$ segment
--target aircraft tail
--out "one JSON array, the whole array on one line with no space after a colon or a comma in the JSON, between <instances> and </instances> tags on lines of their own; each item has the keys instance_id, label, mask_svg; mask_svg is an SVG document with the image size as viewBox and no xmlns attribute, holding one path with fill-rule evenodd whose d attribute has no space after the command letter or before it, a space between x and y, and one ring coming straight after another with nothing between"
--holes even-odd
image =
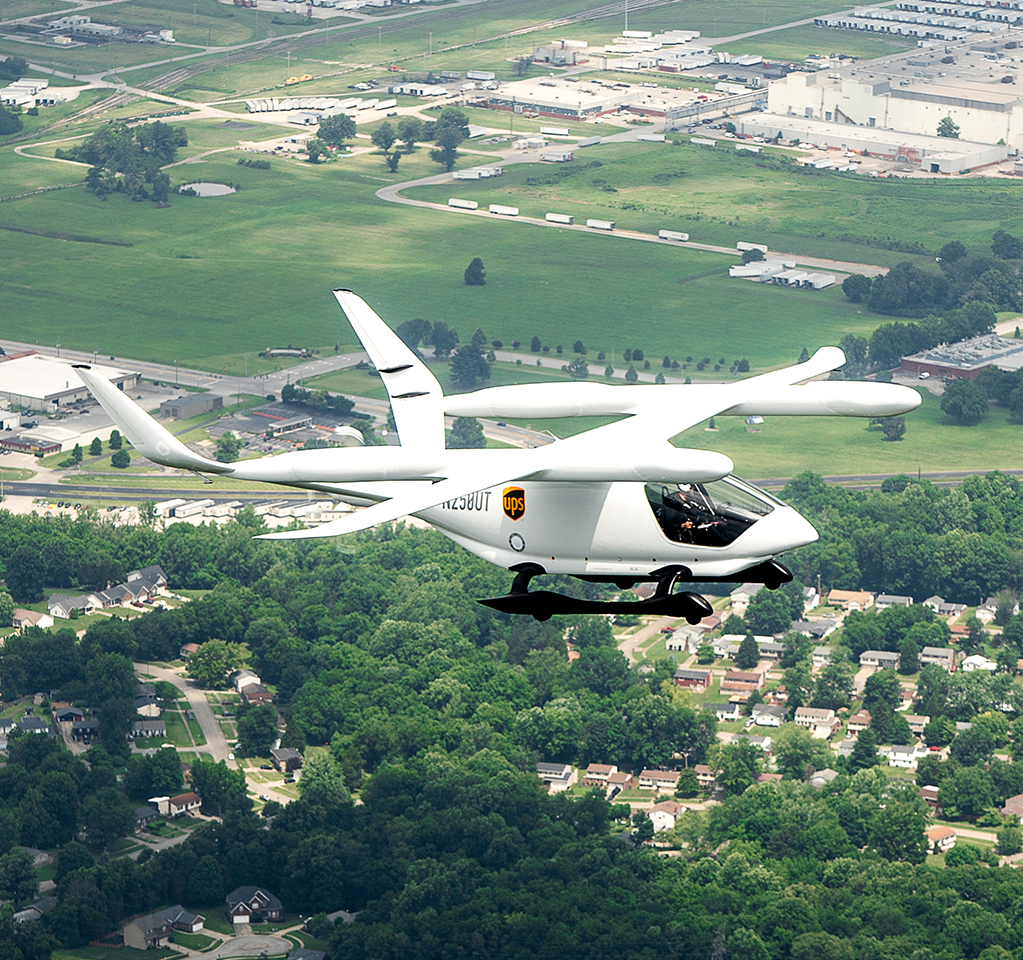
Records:
<instances>
[{"instance_id":1,"label":"aircraft tail","mask_svg":"<svg viewBox=\"0 0 1023 960\"><path fill-rule=\"evenodd\" d=\"M444 449L443 393L439 383L423 362L360 297L347 290L334 290L335 296L381 376L388 393L395 422L402 447L410 450L431 451Z\"/></svg>"},{"instance_id":2,"label":"aircraft tail","mask_svg":"<svg viewBox=\"0 0 1023 960\"><path fill-rule=\"evenodd\" d=\"M140 454L157 463L183 469L219 474L230 474L234 469L231 465L207 459L193 452L158 423L110 381L96 373L89 365L75 364L73 368L95 397Z\"/></svg>"}]
</instances>

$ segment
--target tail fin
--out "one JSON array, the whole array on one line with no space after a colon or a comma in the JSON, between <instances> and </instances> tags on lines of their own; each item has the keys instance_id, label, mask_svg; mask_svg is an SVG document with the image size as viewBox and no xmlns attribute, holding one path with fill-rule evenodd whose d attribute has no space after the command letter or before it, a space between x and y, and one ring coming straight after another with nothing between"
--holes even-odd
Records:
<instances>
[{"instance_id":1,"label":"tail fin","mask_svg":"<svg viewBox=\"0 0 1023 960\"><path fill-rule=\"evenodd\" d=\"M444 448L443 394L439 383L421 360L360 297L347 290L334 290L335 296L381 376L388 393L395 422L402 447L410 450L433 451Z\"/></svg>"},{"instance_id":2,"label":"tail fin","mask_svg":"<svg viewBox=\"0 0 1023 960\"><path fill-rule=\"evenodd\" d=\"M178 468L218 474L229 474L234 470L230 465L207 459L193 452L158 423L112 383L92 370L88 365L77 364L72 366L95 397L140 454L155 462Z\"/></svg>"}]
</instances>

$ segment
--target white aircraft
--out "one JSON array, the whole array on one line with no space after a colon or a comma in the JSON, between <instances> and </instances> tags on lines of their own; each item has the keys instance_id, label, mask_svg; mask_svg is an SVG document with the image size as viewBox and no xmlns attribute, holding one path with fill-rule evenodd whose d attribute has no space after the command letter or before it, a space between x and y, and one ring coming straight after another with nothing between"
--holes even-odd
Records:
<instances>
[{"instance_id":1,"label":"white aircraft","mask_svg":"<svg viewBox=\"0 0 1023 960\"><path fill-rule=\"evenodd\" d=\"M792 415L882 417L909 412L922 402L916 390L893 384L841 381L808 381L845 364L841 349L822 347L806 362L730 384L613 386L586 382L563 382L489 388L448 397L423 362L362 299L346 289L333 291L387 388L401 446L305 450L227 464L208 459L187 448L105 378L86 365L75 365L79 375L139 453L158 463L207 475L274 483L324 493L367 508L314 529L265 534L267 540L338 536L410 515L422 518L469 551L516 574L509 595L480 601L499 610L547 619L554 613L603 612L620 605L528 590L529 581L538 574L563 574L625 588L643 580L658 583L654 597L626 605L630 611L671 614L696 622L712 610L702 595L672 590L685 581L754 581L775 589L792 577L776 556L818 540L816 529L792 507L732 475L733 461L720 453L672 446L670 438L713 416ZM534 449L446 450L444 415L486 417L622 416L622 420Z\"/></svg>"}]
</instances>

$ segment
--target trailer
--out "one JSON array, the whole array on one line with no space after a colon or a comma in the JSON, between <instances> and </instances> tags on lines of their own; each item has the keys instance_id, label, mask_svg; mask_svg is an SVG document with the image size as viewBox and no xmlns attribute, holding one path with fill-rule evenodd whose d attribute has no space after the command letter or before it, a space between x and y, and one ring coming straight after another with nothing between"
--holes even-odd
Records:
<instances>
[{"instance_id":1,"label":"trailer","mask_svg":"<svg viewBox=\"0 0 1023 960\"><path fill-rule=\"evenodd\" d=\"M496 75L492 72L472 70L468 70L465 75L467 79L474 80L493 81Z\"/></svg>"},{"instance_id":2,"label":"trailer","mask_svg":"<svg viewBox=\"0 0 1023 960\"><path fill-rule=\"evenodd\" d=\"M541 126L540 133L546 135L566 137L571 135L568 128L561 127Z\"/></svg>"},{"instance_id":3,"label":"trailer","mask_svg":"<svg viewBox=\"0 0 1023 960\"><path fill-rule=\"evenodd\" d=\"M376 109L383 110L391 109L397 106L397 99L380 100L376 105Z\"/></svg>"},{"instance_id":4,"label":"trailer","mask_svg":"<svg viewBox=\"0 0 1023 960\"><path fill-rule=\"evenodd\" d=\"M736 245L736 249L741 252L743 251L758 250L766 254L769 249L767 245L739 241Z\"/></svg>"},{"instance_id":5,"label":"trailer","mask_svg":"<svg viewBox=\"0 0 1023 960\"><path fill-rule=\"evenodd\" d=\"M614 231L616 222L592 218L586 220L586 226L593 229L608 231Z\"/></svg>"},{"instance_id":6,"label":"trailer","mask_svg":"<svg viewBox=\"0 0 1023 960\"><path fill-rule=\"evenodd\" d=\"M479 204L475 201L467 200L456 198L450 198L447 206L460 209L474 210L478 209Z\"/></svg>"},{"instance_id":7,"label":"trailer","mask_svg":"<svg viewBox=\"0 0 1023 960\"><path fill-rule=\"evenodd\" d=\"M697 145L716 147L718 142L714 139L694 136L690 138L690 143Z\"/></svg>"},{"instance_id":8,"label":"trailer","mask_svg":"<svg viewBox=\"0 0 1023 960\"><path fill-rule=\"evenodd\" d=\"M570 151L546 151L540 153L539 158L542 162L568 162L574 159L574 154Z\"/></svg>"},{"instance_id":9,"label":"trailer","mask_svg":"<svg viewBox=\"0 0 1023 960\"><path fill-rule=\"evenodd\" d=\"M577 141L576 146L578 148L582 148L600 144L601 140L601 136L595 136L583 138Z\"/></svg>"},{"instance_id":10,"label":"trailer","mask_svg":"<svg viewBox=\"0 0 1023 960\"><path fill-rule=\"evenodd\" d=\"M439 74L442 80L457 80L461 78L461 73L454 71L443 71Z\"/></svg>"},{"instance_id":11,"label":"trailer","mask_svg":"<svg viewBox=\"0 0 1023 960\"><path fill-rule=\"evenodd\" d=\"M660 239L671 240L681 242L687 242L690 234L676 231L662 229L658 231L658 236Z\"/></svg>"},{"instance_id":12,"label":"trailer","mask_svg":"<svg viewBox=\"0 0 1023 960\"><path fill-rule=\"evenodd\" d=\"M197 501L191 501L173 508L173 516L177 518L185 518L203 514L206 509L214 505L213 499L204 499Z\"/></svg>"},{"instance_id":13,"label":"trailer","mask_svg":"<svg viewBox=\"0 0 1023 960\"><path fill-rule=\"evenodd\" d=\"M185 499L178 498L164 501L154 504L154 512L156 516L163 518L173 516L173 511L180 506L184 506L187 502Z\"/></svg>"},{"instance_id":14,"label":"trailer","mask_svg":"<svg viewBox=\"0 0 1023 960\"><path fill-rule=\"evenodd\" d=\"M369 109L376 108L380 101L375 98L364 100L356 109L361 111Z\"/></svg>"},{"instance_id":15,"label":"trailer","mask_svg":"<svg viewBox=\"0 0 1023 960\"><path fill-rule=\"evenodd\" d=\"M506 206L497 204L490 204L488 209L490 213L498 215L509 216L515 217L519 215L519 208L517 207Z\"/></svg>"},{"instance_id":16,"label":"trailer","mask_svg":"<svg viewBox=\"0 0 1023 960\"><path fill-rule=\"evenodd\" d=\"M547 213L545 216L545 220L549 222L567 225L571 225L574 224L574 216L554 213Z\"/></svg>"},{"instance_id":17,"label":"trailer","mask_svg":"<svg viewBox=\"0 0 1023 960\"><path fill-rule=\"evenodd\" d=\"M650 133L639 133L636 138L637 141L662 143L666 142L666 138L664 134Z\"/></svg>"}]
</instances>

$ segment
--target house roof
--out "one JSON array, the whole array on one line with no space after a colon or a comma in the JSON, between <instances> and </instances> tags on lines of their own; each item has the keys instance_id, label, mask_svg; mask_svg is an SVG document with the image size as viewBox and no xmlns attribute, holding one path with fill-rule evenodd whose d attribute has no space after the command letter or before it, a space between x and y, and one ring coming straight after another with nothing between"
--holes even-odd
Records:
<instances>
[{"instance_id":1,"label":"house roof","mask_svg":"<svg viewBox=\"0 0 1023 960\"><path fill-rule=\"evenodd\" d=\"M954 829L946 826L933 826L926 831L926 835L929 841L933 842L950 837L955 837L956 833Z\"/></svg>"},{"instance_id":2,"label":"house roof","mask_svg":"<svg viewBox=\"0 0 1023 960\"><path fill-rule=\"evenodd\" d=\"M648 769L643 769L640 774L640 778L644 778L653 780L672 781L677 781L679 776L678 771L667 771Z\"/></svg>"},{"instance_id":3,"label":"house roof","mask_svg":"<svg viewBox=\"0 0 1023 960\"><path fill-rule=\"evenodd\" d=\"M265 909L272 910L282 910L281 901L274 895L263 888L255 886L242 886L228 894L225 899L230 908L240 903L251 904L254 899L258 899L264 903Z\"/></svg>"},{"instance_id":4,"label":"house roof","mask_svg":"<svg viewBox=\"0 0 1023 960\"><path fill-rule=\"evenodd\" d=\"M680 668L675 671L674 676L675 679L683 679L694 680L702 682L708 681L710 677L710 671L684 669Z\"/></svg>"},{"instance_id":5,"label":"house roof","mask_svg":"<svg viewBox=\"0 0 1023 960\"><path fill-rule=\"evenodd\" d=\"M282 747L280 748L271 748L270 752L272 757L280 761L285 761L293 759L302 759L302 753L298 749L290 747Z\"/></svg>"},{"instance_id":6,"label":"house roof","mask_svg":"<svg viewBox=\"0 0 1023 960\"><path fill-rule=\"evenodd\" d=\"M653 805L649 811L660 811L668 814L672 816L676 816L680 813L685 811L686 808L681 804L675 801L669 800L665 800Z\"/></svg>"},{"instance_id":7,"label":"house roof","mask_svg":"<svg viewBox=\"0 0 1023 960\"><path fill-rule=\"evenodd\" d=\"M925 646L921 651L921 656L939 657L951 659L953 655L953 651L951 648L943 647L939 647Z\"/></svg>"},{"instance_id":8,"label":"house roof","mask_svg":"<svg viewBox=\"0 0 1023 960\"><path fill-rule=\"evenodd\" d=\"M183 806L192 803L201 803L201 796L194 792L189 792L170 798L170 805Z\"/></svg>"},{"instance_id":9,"label":"house roof","mask_svg":"<svg viewBox=\"0 0 1023 960\"><path fill-rule=\"evenodd\" d=\"M808 707L800 707L795 712L796 719L829 720L836 718L833 710Z\"/></svg>"},{"instance_id":10,"label":"house roof","mask_svg":"<svg viewBox=\"0 0 1023 960\"><path fill-rule=\"evenodd\" d=\"M587 774L593 774L610 775L615 769L613 765L609 765L592 763L588 765L586 770Z\"/></svg>"},{"instance_id":11,"label":"house roof","mask_svg":"<svg viewBox=\"0 0 1023 960\"><path fill-rule=\"evenodd\" d=\"M773 716L780 718L784 718L787 709L779 704L757 704L752 708L751 715L755 717L766 715Z\"/></svg>"}]
</instances>

